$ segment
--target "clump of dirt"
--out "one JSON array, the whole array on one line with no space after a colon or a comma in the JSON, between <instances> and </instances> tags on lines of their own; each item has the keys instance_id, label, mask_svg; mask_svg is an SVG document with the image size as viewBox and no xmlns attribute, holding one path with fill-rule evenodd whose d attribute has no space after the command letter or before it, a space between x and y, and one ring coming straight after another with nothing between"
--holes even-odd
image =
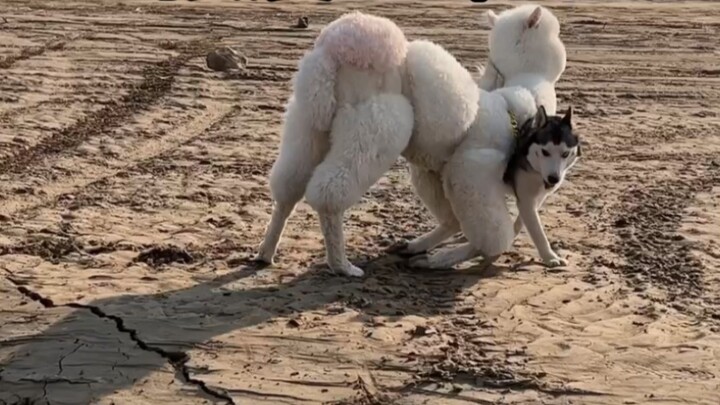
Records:
<instances>
[{"instance_id":1,"label":"clump of dirt","mask_svg":"<svg viewBox=\"0 0 720 405\"><path fill-rule=\"evenodd\" d=\"M82 251L82 245L72 238L66 237L43 236L35 238L27 243L13 246L0 246L0 255L19 254L39 257L52 263L56 264L64 257L72 253Z\"/></svg>"},{"instance_id":2,"label":"clump of dirt","mask_svg":"<svg viewBox=\"0 0 720 405\"><path fill-rule=\"evenodd\" d=\"M192 263L197 259L185 249L175 246L167 245L165 246L155 246L140 253L134 260L134 262L143 262L153 267L157 267L173 263L181 263L188 264Z\"/></svg>"}]
</instances>

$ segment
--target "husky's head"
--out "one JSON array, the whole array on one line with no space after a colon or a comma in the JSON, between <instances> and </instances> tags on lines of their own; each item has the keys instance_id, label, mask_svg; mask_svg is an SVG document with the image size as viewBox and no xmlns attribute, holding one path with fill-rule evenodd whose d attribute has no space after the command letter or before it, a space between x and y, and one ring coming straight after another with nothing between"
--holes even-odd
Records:
<instances>
[{"instance_id":1,"label":"husky's head","mask_svg":"<svg viewBox=\"0 0 720 405\"><path fill-rule=\"evenodd\" d=\"M537 74L553 83L557 81L565 69L566 63L566 51L564 45L559 37L560 29L560 24L557 18L545 7L533 5L523 5L504 11L498 15L491 10L487 10L487 18L491 29L488 39L491 61L499 71L506 81L520 74Z\"/></svg>"},{"instance_id":2,"label":"husky's head","mask_svg":"<svg viewBox=\"0 0 720 405\"><path fill-rule=\"evenodd\" d=\"M576 162L581 155L580 138L573 132L572 123L572 107L568 107L564 116L547 116L544 106L540 106L534 117L526 121L520 131L519 138L518 153L524 155L530 168L539 173L544 181L546 189L554 187L563 181L567 172Z\"/></svg>"}]
</instances>

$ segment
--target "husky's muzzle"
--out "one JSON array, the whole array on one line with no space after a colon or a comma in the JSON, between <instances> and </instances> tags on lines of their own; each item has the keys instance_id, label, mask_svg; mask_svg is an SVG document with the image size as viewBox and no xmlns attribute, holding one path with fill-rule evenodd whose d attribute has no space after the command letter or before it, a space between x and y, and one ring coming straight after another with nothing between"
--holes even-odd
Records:
<instances>
[{"instance_id":1,"label":"husky's muzzle","mask_svg":"<svg viewBox=\"0 0 720 405\"><path fill-rule=\"evenodd\" d=\"M551 189L554 187L558 184L560 180L558 176L554 175L550 175L545 179L543 179L544 184L546 189Z\"/></svg>"}]
</instances>

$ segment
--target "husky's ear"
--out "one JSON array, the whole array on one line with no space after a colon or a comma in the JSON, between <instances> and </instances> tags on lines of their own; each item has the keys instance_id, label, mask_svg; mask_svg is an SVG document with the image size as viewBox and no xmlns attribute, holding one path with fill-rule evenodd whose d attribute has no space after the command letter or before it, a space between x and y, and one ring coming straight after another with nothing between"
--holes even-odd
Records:
<instances>
[{"instance_id":1,"label":"husky's ear","mask_svg":"<svg viewBox=\"0 0 720 405\"><path fill-rule=\"evenodd\" d=\"M539 6L531 13L526 22L527 26L529 29L537 27L539 25L542 15L542 8Z\"/></svg>"},{"instance_id":2,"label":"husky's ear","mask_svg":"<svg viewBox=\"0 0 720 405\"><path fill-rule=\"evenodd\" d=\"M486 13L487 20L490 27L491 28L493 28L494 27L496 22L497 22L498 17L492 10L488 10Z\"/></svg>"},{"instance_id":3,"label":"husky's ear","mask_svg":"<svg viewBox=\"0 0 720 405\"><path fill-rule=\"evenodd\" d=\"M540 128L544 126L547 122L547 115L544 106L540 105L538 108L533 121L533 126L536 128Z\"/></svg>"},{"instance_id":4,"label":"husky's ear","mask_svg":"<svg viewBox=\"0 0 720 405\"><path fill-rule=\"evenodd\" d=\"M570 128L572 128L572 116L573 110L572 106L569 106L565 114L562 119L562 123L566 125Z\"/></svg>"}]
</instances>

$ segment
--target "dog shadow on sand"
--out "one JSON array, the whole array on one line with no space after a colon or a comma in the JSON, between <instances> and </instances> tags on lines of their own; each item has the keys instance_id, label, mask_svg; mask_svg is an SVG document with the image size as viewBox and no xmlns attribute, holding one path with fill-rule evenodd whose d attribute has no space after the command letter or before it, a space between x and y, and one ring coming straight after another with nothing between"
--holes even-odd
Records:
<instances>
[{"instance_id":1,"label":"dog shadow on sand","mask_svg":"<svg viewBox=\"0 0 720 405\"><path fill-rule=\"evenodd\" d=\"M266 267L248 261L236 270L212 280L188 288L147 295L124 295L101 299L90 303L84 308L72 308L70 313L34 336L22 336L6 340L1 344L14 346L11 354L0 363L0 404L80 404L98 400L119 390L131 388L175 360L176 372L182 373L183 353L217 336L263 323L279 317L286 318L308 311L319 310L332 305L342 305L355 309L362 315L387 317L396 321L407 315L430 316L452 312L458 295L485 277L494 277L505 269L498 266L457 270L420 271L407 268L405 259L395 255L387 254L364 264L366 277L359 279L333 275L323 268L315 267L287 282L246 289L234 289L228 284L239 283ZM134 334L140 342L128 339ZM313 299L304 299L309 293Z\"/></svg>"}]
</instances>

